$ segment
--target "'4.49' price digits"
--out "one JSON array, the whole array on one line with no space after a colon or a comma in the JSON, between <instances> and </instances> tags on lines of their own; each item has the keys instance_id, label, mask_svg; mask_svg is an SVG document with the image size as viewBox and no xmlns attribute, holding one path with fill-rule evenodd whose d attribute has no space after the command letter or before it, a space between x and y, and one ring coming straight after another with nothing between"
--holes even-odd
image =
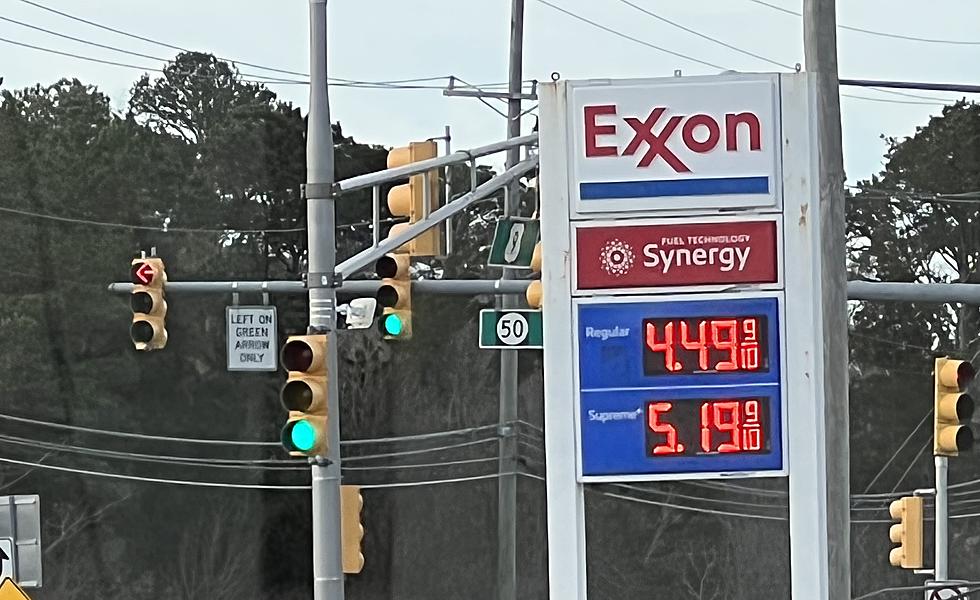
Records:
<instances>
[{"instance_id":1,"label":"'4.49' price digits","mask_svg":"<svg viewBox=\"0 0 980 600\"><path fill-rule=\"evenodd\" d=\"M765 315L754 316L693 318L661 318L644 320L644 370L647 375L690 373L742 372L768 371L768 348L766 332L767 322Z\"/></svg>"}]
</instances>

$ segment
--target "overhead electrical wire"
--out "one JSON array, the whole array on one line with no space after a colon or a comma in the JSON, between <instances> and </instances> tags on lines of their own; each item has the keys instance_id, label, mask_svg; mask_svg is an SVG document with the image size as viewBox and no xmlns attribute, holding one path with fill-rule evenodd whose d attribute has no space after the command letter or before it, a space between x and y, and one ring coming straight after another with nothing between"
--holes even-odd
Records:
<instances>
[{"instance_id":1,"label":"overhead electrical wire","mask_svg":"<svg viewBox=\"0 0 980 600\"><path fill-rule=\"evenodd\" d=\"M748 56L758 59L773 65L791 70L795 70L796 67L778 61L743 49L683 25L653 12L634 3L629 0L620 0L618 1L633 8L651 17L674 27L742 54Z\"/></svg>"},{"instance_id":2,"label":"overhead electrical wire","mask_svg":"<svg viewBox=\"0 0 980 600\"><path fill-rule=\"evenodd\" d=\"M279 485L226 483L194 480L184 480L136 476L130 475L64 467L42 463L0 457L0 462L33 468L37 468L84 475L125 480L199 487L242 489L263 490L287 490L291 491L312 489L309 485Z\"/></svg>"},{"instance_id":3,"label":"overhead electrical wire","mask_svg":"<svg viewBox=\"0 0 980 600\"><path fill-rule=\"evenodd\" d=\"M928 420L934 411L930 409L919 422L910 432L905 439L877 473L866 487L864 492L868 493L877 481L886 470L919 430Z\"/></svg>"},{"instance_id":4,"label":"overhead electrical wire","mask_svg":"<svg viewBox=\"0 0 980 600\"><path fill-rule=\"evenodd\" d=\"M443 75L378 81L360 80L335 77L328 77L331 85L345 87L407 89L444 89L444 86L407 85L448 80L450 75ZM115 46L104 44L73 36L8 17L0 16L2 20L51 35L76 42L124 54L171 64L175 62L162 57L136 52ZM77 21L115 33L181 52L192 52L189 49L148 38L110 27L53 9L29 0L21 0L26 3ZM307 73L257 64L224 57L215 57L219 60L263 70L309 78ZM308 84L308 82L256 74L242 73L243 76L257 78L257 83L273 83ZM482 84L482 88L493 88L507 86L507 82ZM112 65L143 69L142 67L109 61ZM38 50L47 51L44 47L33 47ZM75 56L83 59L87 57Z\"/></svg>"},{"instance_id":5,"label":"overhead electrical wire","mask_svg":"<svg viewBox=\"0 0 980 600\"><path fill-rule=\"evenodd\" d=\"M976 46L980 45L980 41L958 40L953 40L938 38L929 38L899 34L888 32L874 30L858 27L839 24L836 26L841 29L858 32L881 37L929 43ZM749 1L781 12L799 17L803 16L801 12L796 11L761 0L749 0Z\"/></svg>"},{"instance_id":6,"label":"overhead electrical wire","mask_svg":"<svg viewBox=\"0 0 980 600\"><path fill-rule=\"evenodd\" d=\"M283 233L301 232L306 231L306 227L290 228L235 229L230 227L224 228L195 228L160 226L140 225L100 221L47 214L0 206L0 212L33 218L76 224L104 227L148 231L153 231L161 233L224 233L228 234ZM340 225L339 229L347 226Z\"/></svg>"},{"instance_id":7,"label":"overhead electrical wire","mask_svg":"<svg viewBox=\"0 0 980 600\"><path fill-rule=\"evenodd\" d=\"M676 57L709 67L724 70L722 66L706 61L678 52L647 42L606 26L561 7L546 0L534 0L539 3L549 7L568 16L614 35Z\"/></svg>"},{"instance_id":8,"label":"overhead electrical wire","mask_svg":"<svg viewBox=\"0 0 980 600\"><path fill-rule=\"evenodd\" d=\"M90 476L142 482L168 484L195 487L262 490L293 491L309 491L312 486L306 485L237 484L232 483L137 476L84 469L71 468L37 462L27 461L0 457L0 462L31 468L37 468ZM540 476L519 471L476 476L434 480L370 484L358 484L363 489L373 489L415 487L491 479L495 479L501 476L514 475L531 477L540 480Z\"/></svg>"},{"instance_id":9,"label":"overhead electrical wire","mask_svg":"<svg viewBox=\"0 0 980 600\"><path fill-rule=\"evenodd\" d=\"M254 441L219 439L207 439L153 435L92 428L52 422L4 414L0 414L0 420L4 420L26 424L97 435L153 441L213 445L281 447L281 442L273 441ZM346 440L340 440L341 446L352 446L376 443L401 443L462 435L498 428L497 424L457 429L431 433L389 437Z\"/></svg>"}]
</instances>

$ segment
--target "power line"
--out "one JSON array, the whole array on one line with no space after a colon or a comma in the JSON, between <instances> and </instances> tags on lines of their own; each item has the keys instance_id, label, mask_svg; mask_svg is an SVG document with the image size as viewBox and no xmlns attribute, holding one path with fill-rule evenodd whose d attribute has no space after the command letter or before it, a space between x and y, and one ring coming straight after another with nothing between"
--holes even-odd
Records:
<instances>
[{"instance_id":1,"label":"power line","mask_svg":"<svg viewBox=\"0 0 980 600\"><path fill-rule=\"evenodd\" d=\"M54 49L0 37L0 41L13 45L35 50L67 57L111 66L115 66L159 73L166 73L163 69L142 66L102 59ZM258 84L309 84L305 81L278 79L254 79L245 81ZM334 84L344 87L360 87L350 84ZM243 73L242 75L246 77L257 77L257 76Z\"/></svg>"},{"instance_id":2,"label":"power line","mask_svg":"<svg viewBox=\"0 0 980 600\"><path fill-rule=\"evenodd\" d=\"M956 40L929 38L905 35L868 29L864 28L837 24L838 28L886 38L900 39L910 41L956 45L966 45L971 46L980 45L980 41ZM755 3L781 12L799 17L802 17L802 13L792 10L761 0L748 0Z\"/></svg>"},{"instance_id":3,"label":"power line","mask_svg":"<svg viewBox=\"0 0 980 600\"><path fill-rule=\"evenodd\" d=\"M878 98L853 94L840 93L840 96L843 97L862 100L895 104L910 105L928 105L932 106L950 104L955 101L944 102L940 99L931 102L929 101L903 100L884 98ZM878 90L880 91L887 92L886 90ZM888 92L892 94L897 92Z\"/></svg>"},{"instance_id":4,"label":"power line","mask_svg":"<svg viewBox=\"0 0 980 600\"><path fill-rule=\"evenodd\" d=\"M5 420L71 431L76 431L84 433L134 439L139 439L153 441L176 442L186 444L223 445L238 446L281 446L281 442L273 442L215 439L208 439L162 436L99 429L38 420L4 414L0 414L0 420Z\"/></svg>"},{"instance_id":5,"label":"power line","mask_svg":"<svg viewBox=\"0 0 980 600\"><path fill-rule=\"evenodd\" d=\"M764 56L743 49L698 31L666 18L640 6L628 0L619 0L620 2L629 6L649 16L674 27L697 36L701 38L748 56L758 59L773 65L795 71L796 67L788 65Z\"/></svg>"},{"instance_id":6,"label":"power line","mask_svg":"<svg viewBox=\"0 0 980 600\"><path fill-rule=\"evenodd\" d=\"M606 496L613 498L679 510L724 516L767 520L786 521L788 517L751 514L701 508L675 504L625 495L586 488L588 490Z\"/></svg>"},{"instance_id":7,"label":"power line","mask_svg":"<svg viewBox=\"0 0 980 600\"><path fill-rule=\"evenodd\" d=\"M912 430L888 460L873 478L864 491L866 493L868 493L877 481L904 448L911 440L914 435L927 421L932 414L933 410L931 408L916 426Z\"/></svg>"},{"instance_id":8,"label":"power line","mask_svg":"<svg viewBox=\"0 0 980 600\"><path fill-rule=\"evenodd\" d=\"M355 456L346 456L342 458L344 463L363 460L372 460L380 458L392 458L437 452L441 452L447 450L484 444L488 442L495 442L499 440L498 436L482 439L445 445L440 447L409 450L397 452L383 453Z\"/></svg>"},{"instance_id":9,"label":"power line","mask_svg":"<svg viewBox=\"0 0 980 600\"><path fill-rule=\"evenodd\" d=\"M306 227L293 228L235 229L230 227L221 229L215 228L195 228L137 225L133 224L99 221L40 213L0 206L0 212L12 214L33 218L76 224L114 228L121 228L134 230L153 231L161 233L237 233L241 234L248 233L289 233L306 231ZM344 224L337 227L345 227Z\"/></svg>"},{"instance_id":10,"label":"power line","mask_svg":"<svg viewBox=\"0 0 980 600\"><path fill-rule=\"evenodd\" d=\"M892 491L894 493L897 488L901 485L905 478L918 461L920 457L924 454L926 450L932 443L932 438L926 440L925 444L915 456L912 460L895 485Z\"/></svg>"},{"instance_id":11,"label":"power line","mask_svg":"<svg viewBox=\"0 0 980 600\"><path fill-rule=\"evenodd\" d=\"M518 471L511 471L477 476L453 478L449 479L433 480L410 482L401 482L382 484L355 484L362 489L372 489L395 488L414 487L455 483L466 482L498 478L502 476L525 476L540 479L540 477L535 475Z\"/></svg>"},{"instance_id":12,"label":"power line","mask_svg":"<svg viewBox=\"0 0 980 600\"><path fill-rule=\"evenodd\" d=\"M706 66L722 70L726 69L719 65L695 58L645 41L628 35L620 31L613 29L554 4L546 0L535 0L538 2L564 14L585 23L622 38L648 47L673 56Z\"/></svg>"},{"instance_id":13,"label":"power line","mask_svg":"<svg viewBox=\"0 0 980 600\"><path fill-rule=\"evenodd\" d=\"M0 435L0 443L6 443L16 445L104 458L116 459L163 464L232 469L281 470L288 471L309 469L306 465L297 465L297 461L277 460L273 459L263 460L204 458L149 454L108 450L29 439L15 436Z\"/></svg>"},{"instance_id":14,"label":"power line","mask_svg":"<svg viewBox=\"0 0 980 600\"><path fill-rule=\"evenodd\" d=\"M161 483L186 486L220 488L267 490L311 490L310 485L276 485L254 484L238 484L191 480L183 480L145 477L72 468L0 457L0 462L29 467L45 469L84 475L142 482Z\"/></svg>"},{"instance_id":15,"label":"power line","mask_svg":"<svg viewBox=\"0 0 980 600\"><path fill-rule=\"evenodd\" d=\"M247 446L281 447L281 442L273 442L218 439L207 439L163 436L134 433L84 427L14 416L0 413L0 420L4 420L39 426L98 435L104 435L114 437L189 444ZM391 443L416 441L460 435L497 428L498 424L494 424L479 427L458 429L431 433L381 438L370 438L347 440L341 440L341 446L377 443ZM374 458L379 457L375 455L357 458ZM498 438L487 438L485 441Z\"/></svg>"}]
</instances>

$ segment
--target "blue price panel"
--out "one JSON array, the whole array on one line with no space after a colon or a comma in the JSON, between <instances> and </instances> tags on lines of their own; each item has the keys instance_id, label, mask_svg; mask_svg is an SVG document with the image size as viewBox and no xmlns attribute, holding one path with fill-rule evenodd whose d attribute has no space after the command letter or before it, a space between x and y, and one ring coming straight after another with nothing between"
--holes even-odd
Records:
<instances>
[{"instance_id":1,"label":"blue price panel","mask_svg":"<svg viewBox=\"0 0 980 600\"><path fill-rule=\"evenodd\" d=\"M654 475L779 471L783 468L780 371L779 302L774 296L683 301L586 303L578 304L578 321L582 462L583 476Z\"/></svg>"}]
</instances>

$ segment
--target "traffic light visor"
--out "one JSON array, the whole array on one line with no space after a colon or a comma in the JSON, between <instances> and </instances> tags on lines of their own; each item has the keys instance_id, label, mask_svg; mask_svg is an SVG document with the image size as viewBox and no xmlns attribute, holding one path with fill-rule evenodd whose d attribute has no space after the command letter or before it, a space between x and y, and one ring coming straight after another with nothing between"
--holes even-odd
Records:
<instances>
[{"instance_id":1,"label":"traffic light visor","mask_svg":"<svg viewBox=\"0 0 980 600\"><path fill-rule=\"evenodd\" d=\"M946 386L961 389L965 388L974 378L976 374L975 369L971 363L967 361L953 360L948 360L942 367L940 374L941 383Z\"/></svg>"}]
</instances>

